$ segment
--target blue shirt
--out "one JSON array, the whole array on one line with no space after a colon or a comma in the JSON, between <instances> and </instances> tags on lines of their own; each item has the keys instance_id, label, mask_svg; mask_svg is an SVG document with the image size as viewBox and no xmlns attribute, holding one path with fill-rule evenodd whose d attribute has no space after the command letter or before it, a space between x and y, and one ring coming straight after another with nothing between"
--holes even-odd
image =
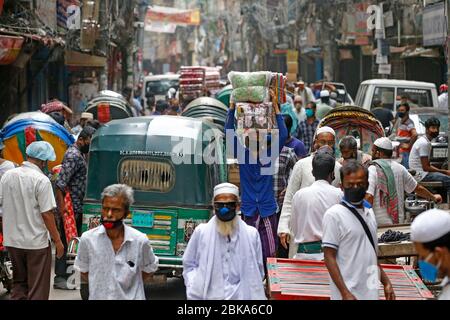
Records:
<instances>
[{"instance_id":1,"label":"blue shirt","mask_svg":"<svg viewBox=\"0 0 450 320\"><path fill-rule=\"evenodd\" d=\"M245 156L245 159L239 159L240 181L242 198L241 211L244 216L252 217L259 213L260 217L264 218L276 214L277 208L277 204L274 193L273 174L262 174L261 170L264 169L268 170L278 157L283 147L288 136L287 129L282 114L277 114L276 119L279 130L279 149L277 155L271 155L271 149L268 150L269 163L264 165L259 161L255 161L254 157L250 153L249 149L245 148L238 140L235 133L233 136L234 141L233 156L236 157L241 154ZM229 110L225 130L234 130L234 110ZM238 153L238 148L242 149Z\"/></svg>"},{"instance_id":2,"label":"blue shirt","mask_svg":"<svg viewBox=\"0 0 450 320\"><path fill-rule=\"evenodd\" d=\"M304 158L307 156L308 152L306 149L305 144L300 140L294 137L292 137L285 145L286 147L294 149L294 150L296 154L299 159Z\"/></svg>"}]
</instances>

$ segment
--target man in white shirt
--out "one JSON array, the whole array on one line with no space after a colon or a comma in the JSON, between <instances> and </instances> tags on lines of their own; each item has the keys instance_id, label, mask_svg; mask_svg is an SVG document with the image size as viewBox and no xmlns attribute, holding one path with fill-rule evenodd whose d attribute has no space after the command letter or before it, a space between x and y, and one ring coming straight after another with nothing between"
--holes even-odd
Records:
<instances>
[{"instance_id":1,"label":"man in white shirt","mask_svg":"<svg viewBox=\"0 0 450 320\"><path fill-rule=\"evenodd\" d=\"M450 214L442 210L433 209L419 215L414 221L411 226L411 239L414 243L419 257L419 265L420 273L423 279L430 282L435 283L438 278L445 278L441 285L442 290L438 300L450 300Z\"/></svg>"},{"instance_id":2,"label":"man in white shirt","mask_svg":"<svg viewBox=\"0 0 450 320\"><path fill-rule=\"evenodd\" d=\"M214 187L214 204L215 216L206 224L202 224L196 227L183 256L183 277L185 281L187 300L266 300L263 282L265 272L262 259L263 255L260 237L257 229L244 223L237 213L239 209L239 188L232 184L224 183Z\"/></svg>"},{"instance_id":3,"label":"man in white shirt","mask_svg":"<svg viewBox=\"0 0 450 320\"><path fill-rule=\"evenodd\" d=\"M338 204L342 201L343 195L341 189L332 186L331 183L334 179L334 172L336 161L330 148L321 148L315 155L313 159L313 174L316 180L311 186L300 190L294 195L293 202L292 224L295 242L298 246L298 250L295 259L304 260L323 260L322 239L322 227L323 217L326 211L334 205Z\"/></svg>"},{"instance_id":4,"label":"man in white shirt","mask_svg":"<svg viewBox=\"0 0 450 320\"><path fill-rule=\"evenodd\" d=\"M144 283L151 279L158 266L158 258L154 255L150 241L145 234L124 224L124 219L131 213L130 208L134 201L134 194L131 187L119 183L105 188L102 193L102 202L101 225L84 233L81 237L75 262L75 267L81 274L82 285L87 284L89 289L89 300L145 300Z\"/></svg>"},{"instance_id":5,"label":"man in white shirt","mask_svg":"<svg viewBox=\"0 0 450 320\"><path fill-rule=\"evenodd\" d=\"M300 81L296 83L297 88L296 89L296 95L300 95L302 99L304 105L308 104L308 103L316 101L315 100L314 95L311 89L305 86L305 82L304 81Z\"/></svg>"},{"instance_id":6,"label":"man in white shirt","mask_svg":"<svg viewBox=\"0 0 450 320\"><path fill-rule=\"evenodd\" d=\"M296 112L297 118L299 123L306 120L307 118L305 108L302 106L304 106L302 97L300 95L296 95L294 98L295 114Z\"/></svg>"},{"instance_id":7,"label":"man in white shirt","mask_svg":"<svg viewBox=\"0 0 450 320\"><path fill-rule=\"evenodd\" d=\"M64 250L56 225L53 210L56 206L51 183L48 177L44 175L43 171L48 165L48 161L54 161L56 157L53 147L46 141L38 141L29 145L26 150L27 159L20 167L7 171L0 180L0 204L3 208L3 222L4 244L10 255L13 268L13 282L11 300L48 300L50 289L51 262L52 260L49 234L55 243L57 259L63 256Z\"/></svg>"},{"instance_id":8,"label":"man in white shirt","mask_svg":"<svg viewBox=\"0 0 450 320\"><path fill-rule=\"evenodd\" d=\"M414 192L421 197L438 203L442 202L442 198L439 194L434 195L425 188L417 183L413 176L400 164L392 159L393 149L392 141L387 138L380 138L374 142L372 150L373 165L369 166L369 187L366 198L373 207L378 225L392 225L406 222L406 218L404 209L405 197L405 192L410 194Z\"/></svg>"},{"instance_id":9,"label":"man in white shirt","mask_svg":"<svg viewBox=\"0 0 450 320\"><path fill-rule=\"evenodd\" d=\"M322 242L324 250L325 262L331 277L331 300L379 300L379 286L380 278L384 288L386 300L395 300L395 295L389 279L378 263L377 250L377 225L373 211L364 199L368 186L368 172L363 166L354 160L350 160L341 169L342 188L344 192L344 199L341 204L335 205L326 212L323 221L323 238Z\"/></svg>"},{"instance_id":10,"label":"man in white shirt","mask_svg":"<svg viewBox=\"0 0 450 320\"><path fill-rule=\"evenodd\" d=\"M292 200L296 192L301 189L311 186L316 181L312 173L312 166L313 154L306 158L299 160L295 166L291 175L286 192L282 210L279 221L277 233L280 238L280 244L285 248L287 248L289 243L289 257L292 259L297 252L297 247L293 240L291 226L292 204ZM336 141L336 135L334 130L329 127L322 127L317 130L314 140L313 150L315 151L322 147L327 146L334 150ZM333 186L338 187L340 186L340 179L339 172L341 165L336 161L335 172L335 179L332 184Z\"/></svg>"},{"instance_id":11,"label":"man in white shirt","mask_svg":"<svg viewBox=\"0 0 450 320\"><path fill-rule=\"evenodd\" d=\"M440 132L440 123L439 119L432 117L425 122L426 134L418 139L413 146L410 154L409 163L410 169L416 171L415 177L418 182L438 181L443 183L444 187L448 190L450 189L450 170L445 170L434 167L430 163L430 158L432 147L431 141L439 136Z\"/></svg>"}]
</instances>

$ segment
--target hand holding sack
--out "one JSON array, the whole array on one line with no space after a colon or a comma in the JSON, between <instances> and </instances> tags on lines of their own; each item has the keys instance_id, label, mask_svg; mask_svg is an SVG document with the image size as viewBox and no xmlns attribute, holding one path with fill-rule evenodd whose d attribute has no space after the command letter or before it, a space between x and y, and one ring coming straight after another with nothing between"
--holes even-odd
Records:
<instances>
[{"instance_id":1,"label":"hand holding sack","mask_svg":"<svg viewBox=\"0 0 450 320\"><path fill-rule=\"evenodd\" d=\"M282 74L263 71L264 72L230 72L228 76L233 88L230 100L236 104L236 134L243 145L245 140L251 131L266 130L269 132L276 127L274 104L278 105L286 102L285 78Z\"/></svg>"}]
</instances>

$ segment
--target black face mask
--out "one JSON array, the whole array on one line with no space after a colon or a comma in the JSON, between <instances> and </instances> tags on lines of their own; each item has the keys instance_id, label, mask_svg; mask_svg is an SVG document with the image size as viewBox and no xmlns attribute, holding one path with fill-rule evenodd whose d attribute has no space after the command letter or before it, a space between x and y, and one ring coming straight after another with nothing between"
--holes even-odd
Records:
<instances>
[{"instance_id":1,"label":"black face mask","mask_svg":"<svg viewBox=\"0 0 450 320\"><path fill-rule=\"evenodd\" d=\"M367 189L364 187L359 187L357 188L345 188L344 191L345 199L353 205L361 205L365 197Z\"/></svg>"},{"instance_id":2,"label":"black face mask","mask_svg":"<svg viewBox=\"0 0 450 320\"><path fill-rule=\"evenodd\" d=\"M217 217L220 221L227 222L232 221L236 216L236 205L231 203L226 203L228 204L222 203L218 204L215 204L215 213ZM223 206L226 205L228 206Z\"/></svg>"},{"instance_id":3,"label":"black face mask","mask_svg":"<svg viewBox=\"0 0 450 320\"><path fill-rule=\"evenodd\" d=\"M105 228L105 229L109 230L116 229L122 226L123 224L123 219L114 221L105 220L103 217L101 217L100 222Z\"/></svg>"},{"instance_id":4,"label":"black face mask","mask_svg":"<svg viewBox=\"0 0 450 320\"><path fill-rule=\"evenodd\" d=\"M84 145L79 148L80 152L84 154L88 154L89 153L90 145L88 144L86 144Z\"/></svg>"},{"instance_id":5,"label":"black face mask","mask_svg":"<svg viewBox=\"0 0 450 320\"><path fill-rule=\"evenodd\" d=\"M406 113L402 112L398 112L397 114L399 118L403 119L404 117L405 119Z\"/></svg>"},{"instance_id":6,"label":"black face mask","mask_svg":"<svg viewBox=\"0 0 450 320\"><path fill-rule=\"evenodd\" d=\"M439 132L434 132L430 133L430 136L433 138L431 139L435 139L439 136Z\"/></svg>"}]
</instances>

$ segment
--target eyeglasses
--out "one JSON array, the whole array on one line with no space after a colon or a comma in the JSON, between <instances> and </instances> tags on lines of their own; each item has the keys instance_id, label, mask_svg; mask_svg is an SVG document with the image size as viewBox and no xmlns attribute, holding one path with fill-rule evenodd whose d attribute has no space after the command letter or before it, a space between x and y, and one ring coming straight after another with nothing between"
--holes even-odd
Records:
<instances>
[{"instance_id":1,"label":"eyeglasses","mask_svg":"<svg viewBox=\"0 0 450 320\"><path fill-rule=\"evenodd\" d=\"M237 205L237 203L235 202L221 203L218 202L214 203L215 210L219 210L225 207L229 209L235 209Z\"/></svg>"}]
</instances>

